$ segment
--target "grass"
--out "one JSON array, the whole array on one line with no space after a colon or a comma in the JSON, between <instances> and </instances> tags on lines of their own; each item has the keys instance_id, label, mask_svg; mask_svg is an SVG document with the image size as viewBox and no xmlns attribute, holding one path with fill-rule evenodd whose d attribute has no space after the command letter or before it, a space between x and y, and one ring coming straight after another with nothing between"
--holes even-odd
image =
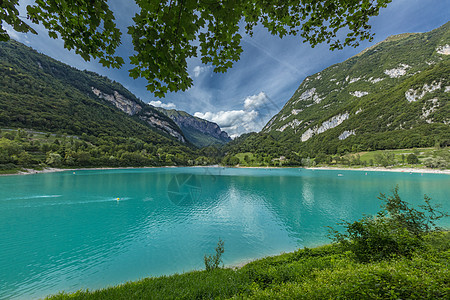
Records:
<instances>
[{"instance_id":1,"label":"grass","mask_svg":"<svg viewBox=\"0 0 450 300\"><path fill-rule=\"evenodd\" d=\"M416 149L407 149L385 150L381 150L366 152L362 152L354 154L354 155L359 154L360 156L361 161L366 161L367 163L371 160L375 160L375 156L378 154L381 154L386 151L394 154L397 161L402 161L402 155L406 156L412 153L418 153L418 158L423 158L431 156L436 149L434 148L418 148Z\"/></svg>"},{"instance_id":2,"label":"grass","mask_svg":"<svg viewBox=\"0 0 450 300\"><path fill-rule=\"evenodd\" d=\"M246 153L239 153L235 155L240 161L239 164L242 166L258 166L255 161L255 157L253 153L249 152L244 152ZM248 162L245 160L245 156L248 156Z\"/></svg>"},{"instance_id":3,"label":"grass","mask_svg":"<svg viewBox=\"0 0 450 300\"><path fill-rule=\"evenodd\" d=\"M8 169L4 170L0 170L0 175L4 175L19 174L17 173L21 170L19 169Z\"/></svg>"},{"instance_id":4,"label":"grass","mask_svg":"<svg viewBox=\"0 0 450 300\"><path fill-rule=\"evenodd\" d=\"M95 291L80 291L71 294L63 293L46 298L49 299L337 299L448 299L450 292L450 274L449 270L450 252L450 232L432 234L426 237L426 248L415 252L411 258L402 257L367 263L357 262L350 252L345 252L336 245L328 245L310 249L305 248L291 253L261 259L250 263L239 269L217 269L210 271L199 271L145 279Z\"/></svg>"}]
</instances>

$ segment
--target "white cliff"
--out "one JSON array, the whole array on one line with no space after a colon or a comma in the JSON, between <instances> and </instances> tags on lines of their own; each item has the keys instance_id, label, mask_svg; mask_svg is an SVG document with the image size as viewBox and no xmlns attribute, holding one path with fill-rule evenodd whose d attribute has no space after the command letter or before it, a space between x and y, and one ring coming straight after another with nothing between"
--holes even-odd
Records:
<instances>
[{"instance_id":1,"label":"white cliff","mask_svg":"<svg viewBox=\"0 0 450 300\"><path fill-rule=\"evenodd\" d=\"M441 82L437 83L436 81L433 81L430 85L426 84L421 88L416 90L412 89L408 89L405 93L405 97L408 102L414 102L422 99L427 93L431 93L437 90L441 89Z\"/></svg>"},{"instance_id":2,"label":"white cliff","mask_svg":"<svg viewBox=\"0 0 450 300\"><path fill-rule=\"evenodd\" d=\"M385 74L392 78L398 78L402 76L406 75L408 67L409 69L410 67L410 66L406 64L400 64L400 66L396 68L390 69L384 71Z\"/></svg>"},{"instance_id":3,"label":"white cliff","mask_svg":"<svg viewBox=\"0 0 450 300\"><path fill-rule=\"evenodd\" d=\"M322 133L332 128L336 127L349 118L349 114L347 111L346 113L335 116L328 120L324 122L319 126L315 126L314 128L310 128L302 134L301 138L302 142L304 142L311 138L313 135Z\"/></svg>"}]
</instances>

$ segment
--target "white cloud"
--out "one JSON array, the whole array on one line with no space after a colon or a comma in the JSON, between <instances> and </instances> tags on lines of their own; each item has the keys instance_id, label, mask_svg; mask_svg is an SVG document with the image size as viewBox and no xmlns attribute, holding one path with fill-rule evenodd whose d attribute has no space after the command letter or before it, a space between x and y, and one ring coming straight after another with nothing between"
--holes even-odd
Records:
<instances>
[{"instance_id":1,"label":"white cloud","mask_svg":"<svg viewBox=\"0 0 450 300\"><path fill-rule=\"evenodd\" d=\"M200 76L200 74L206 72L209 68L210 70L211 66L198 66L198 65L194 67L193 72L193 76L196 78Z\"/></svg>"},{"instance_id":2,"label":"white cloud","mask_svg":"<svg viewBox=\"0 0 450 300\"><path fill-rule=\"evenodd\" d=\"M246 97L243 102L243 109L214 112L196 112L194 116L216 123L233 138L234 138L244 133L260 131L274 113L278 112L278 108L273 105L273 111L271 111L270 101L268 97L263 91L258 94Z\"/></svg>"},{"instance_id":3,"label":"white cloud","mask_svg":"<svg viewBox=\"0 0 450 300\"><path fill-rule=\"evenodd\" d=\"M176 107L176 105L175 104L171 102L167 103L164 103L159 100L155 101L151 101L147 104L149 104L156 107L161 107L165 109L175 109Z\"/></svg>"},{"instance_id":4,"label":"white cloud","mask_svg":"<svg viewBox=\"0 0 450 300\"><path fill-rule=\"evenodd\" d=\"M216 123L233 138L238 136L243 133L254 131L258 131L260 129L258 125L259 113L254 110L249 111L239 110L232 110L228 111L221 111L216 113L208 112L204 113L196 112L194 115L197 117L208 120L212 122Z\"/></svg>"},{"instance_id":5,"label":"white cloud","mask_svg":"<svg viewBox=\"0 0 450 300\"><path fill-rule=\"evenodd\" d=\"M268 97L267 96L264 92L260 92L260 93L256 95L248 96L244 101L244 107L246 110L251 109L255 109L262 106L263 105L268 103L269 101Z\"/></svg>"}]
</instances>

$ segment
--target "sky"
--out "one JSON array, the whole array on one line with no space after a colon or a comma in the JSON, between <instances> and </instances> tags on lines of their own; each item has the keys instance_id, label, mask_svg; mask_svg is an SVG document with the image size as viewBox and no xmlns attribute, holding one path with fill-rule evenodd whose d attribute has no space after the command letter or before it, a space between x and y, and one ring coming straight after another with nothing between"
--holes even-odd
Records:
<instances>
[{"instance_id":1,"label":"sky","mask_svg":"<svg viewBox=\"0 0 450 300\"><path fill-rule=\"evenodd\" d=\"M391 35L409 32L426 32L441 26L450 20L450 0L395 0L369 21L375 34L373 42L364 41L358 48L347 47L342 50L330 51L327 44L320 45L313 48L299 37L285 37L281 39L271 35L262 27L257 27L252 37L243 35L241 59L225 74L214 73L212 67L201 63L199 59L190 59L188 66L188 71L194 82L193 86L185 92L168 93L165 98L157 98L145 88L147 82L143 79L134 80L128 76L128 70L132 67L128 63L128 58L133 52L131 40L127 34L127 27L132 24L132 18L136 10L135 2L127 0L107 1L115 15L118 27L122 32L122 45L117 49L117 54L125 58L126 64L120 69L108 69L94 61L87 62L73 52L65 49L63 41L49 38L44 27L31 25L38 31L38 35L16 33L9 27L5 27L12 38L29 46L44 54L79 69L93 71L119 82L146 103L164 108L181 110L216 123L233 137L247 132L258 131L284 106L304 79L336 63L342 62L370 46L383 40ZM33 1L27 0L20 0L20 16L26 16L25 6Z\"/></svg>"}]
</instances>

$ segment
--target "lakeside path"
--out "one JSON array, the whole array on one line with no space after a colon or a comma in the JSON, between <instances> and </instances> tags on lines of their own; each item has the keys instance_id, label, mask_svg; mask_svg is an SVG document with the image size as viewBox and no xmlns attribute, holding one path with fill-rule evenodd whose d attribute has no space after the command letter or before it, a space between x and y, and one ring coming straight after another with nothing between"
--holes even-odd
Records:
<instances>
[{"instance_id":1,"label":"lakeside path","mask_svg":"<svg viewBox=\"0 0 450 300\"><path fill-rule=\"evenodd\" d=\"M450 175L450 169L446 169L442 170L438 169L420 168L394 168L374 167L356 168L334 167L306 167L303 169L316 170L325 170L348 171L366 171L391 172L414 173L442 174ZM20 171L14 174L0 174L0 176L7 176L28 175L44 173L49 173L69 171L76 172L74 171L91 170L114 170L137 169L164 168L178 168L175 166L162 166L160 167L128 167L118 168L108 167L68 169L56 168L46 168L42 170L24 169L27 171ZM300 168L302 167L252 167L238 166L237 168L267 169L279 169ZM212 167L223 168L223 166L214 165L210 166L191 166L194 167Z\"/></svg>"}]
</instances>

